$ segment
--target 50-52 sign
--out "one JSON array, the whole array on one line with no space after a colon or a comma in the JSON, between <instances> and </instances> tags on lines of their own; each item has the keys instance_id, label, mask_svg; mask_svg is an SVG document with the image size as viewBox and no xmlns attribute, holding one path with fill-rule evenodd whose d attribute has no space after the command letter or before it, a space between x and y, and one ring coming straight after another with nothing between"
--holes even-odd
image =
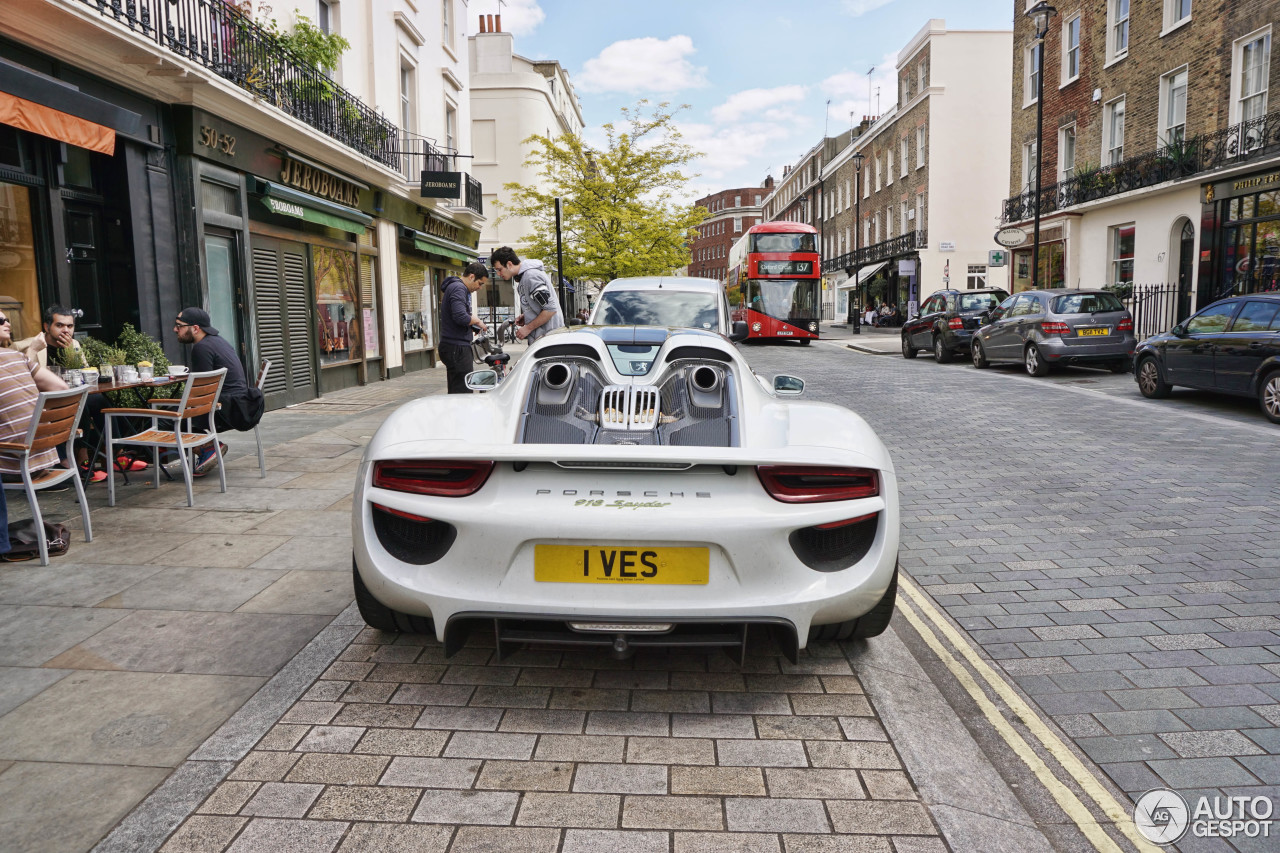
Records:
<instances>
[{"instance_id":1,"label":"50-52 sign","mask_svg":"<svg viewBox=\"0 0 1280 853\"><path fill-rule=\"evenodd\" d=\"M225 134L221 134L215 129L203 125L200 129L199 143L210 149L229 155L235 155L236 137Z\"/></svg>"}]
</instances>

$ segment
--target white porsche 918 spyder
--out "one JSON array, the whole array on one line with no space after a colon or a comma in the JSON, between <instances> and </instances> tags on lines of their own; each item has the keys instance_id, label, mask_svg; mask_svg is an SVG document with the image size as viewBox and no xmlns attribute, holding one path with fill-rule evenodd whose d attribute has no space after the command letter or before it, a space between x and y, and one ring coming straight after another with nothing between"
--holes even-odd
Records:
<instances>
[{"instance_id":1,"label":"white porsche 918 spyder","mask_svg":"<svg viewBox=\"0 0 1280 853\"><path fill-rule=\"evenodd\" d=\"M804 382L781 375L768 388L724 336L701 330L616 326L562 329L533 344L504 381L483 394L426 397L404 405L387 419L370 442L359 468L353 506L354 582L359 609L368 626L389 631L434 632L450 655L463 645L469 628L482 622L496 631L499 655L521 644L605 646L624 656L637 647L717 646L742 653L749 629L770 629L790 657L809 642L871 637L885 630L895 605L900 511L894 469L886 448L859 415L836 405L795 399ZM467 379L474 388L493 384L494 374L482 370Z\"/></svg>"}]
</instances>

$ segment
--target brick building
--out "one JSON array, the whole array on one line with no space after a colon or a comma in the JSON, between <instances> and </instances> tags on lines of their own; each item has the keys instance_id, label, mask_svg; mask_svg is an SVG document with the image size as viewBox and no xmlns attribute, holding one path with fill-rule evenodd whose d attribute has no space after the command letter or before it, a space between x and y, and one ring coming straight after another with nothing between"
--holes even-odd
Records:
<instances>
[{"instance_id":1,"label":"brick building","mask_svg":"<svg viewBox=\"0 0 1280 853\"><path fill-rule=\"evenodd\" d=\"M988 156L990 138L1000 138L1007 124L1002 113L1009 102L1007 49L1012 35L1006 31L949 31L942 19L932 19L899 51L897 101L883 116L868 118L846 135L828 141L829 153L817 178L824 192L817 211L822 218L824 273L829 276L831 316L846 317L851 293L858 307L883 303L897 306L902 315L926 296L943 287L973 287L1004 284L1003 276L988 282L987 260L996 220L976 213L1000 196L1005 166L1003 156ZM857 154L862 156L861 171L856 170Z\"/></svg>"},{"instance_id":2,"label":"brick building","mask_svg":"<svg viewBox=\"0 0 1280 853\"><path fill-rule=\"evenodd\" d=\"M1033 189L1036 168L1042 168L1040 286L1093 287L1118 284L1121 291L1150 289L1173 295L1159 324L1163 329L1220 294L1280 288L1280 117L1268 112L1268 83L1278 75L1270 41L1280 10L1277 0L1169 0L1139 4L1118 0L1061 1L1044 37L1043 134L1036 139L1036 74L1039 43L1024 0L1015 2L1010 190L1002 221L1032 230L1036 206ZM1013 286L1021 290L1031 285L1031 237L1013 251Z\"/></svg>"},{"instance_id":3,"label":"brick building","mask_svg":"<svg viewBox=\"0 0 1280 853\"><path fill-rule=\"evenodd\" d=\"M773 187L773 177L767 177L761 186L722 190L697 200L695 204L707 210L708 215L698 227L699 236L691 246L691 260L686 269L689 276L723 280L727 273L729 248L749 228L761 220L761 204Z\"/></svg>"}]
</instances>

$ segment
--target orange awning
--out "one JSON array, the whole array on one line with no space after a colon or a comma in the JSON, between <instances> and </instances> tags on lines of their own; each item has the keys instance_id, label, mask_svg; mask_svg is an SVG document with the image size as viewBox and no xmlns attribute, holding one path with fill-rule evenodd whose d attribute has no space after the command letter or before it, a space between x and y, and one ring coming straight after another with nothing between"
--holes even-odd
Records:
<instances>
[{"instance_id":1,"label":"orange awning","mask_svg":"<svg viewBox=\"0 0 1280 853\"><path fill-rule=\"evenodd\" d=\"M114 155L116 130L13 95L0 90L0 122L20 129L108 155Z\"/></svg>"}]
</instances>

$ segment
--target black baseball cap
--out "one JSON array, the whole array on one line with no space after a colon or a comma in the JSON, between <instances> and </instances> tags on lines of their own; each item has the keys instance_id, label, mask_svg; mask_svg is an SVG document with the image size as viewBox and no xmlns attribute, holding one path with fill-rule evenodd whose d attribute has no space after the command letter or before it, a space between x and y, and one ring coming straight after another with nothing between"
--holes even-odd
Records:
<instances>
[{"instance_id":1,"label":"black baseball cap","mask_svg":"<svg viewBox=\"0 0 1280 853\"><path fill-rule=\"evenodd\" d=\"M208 335L218 335L219 331L211 325L211 318L207 311L200 308L193 307L182 310L178 316L178 320L186 324L191 325L200 326L204 333Z\"/></svg>"}]
</instances>

